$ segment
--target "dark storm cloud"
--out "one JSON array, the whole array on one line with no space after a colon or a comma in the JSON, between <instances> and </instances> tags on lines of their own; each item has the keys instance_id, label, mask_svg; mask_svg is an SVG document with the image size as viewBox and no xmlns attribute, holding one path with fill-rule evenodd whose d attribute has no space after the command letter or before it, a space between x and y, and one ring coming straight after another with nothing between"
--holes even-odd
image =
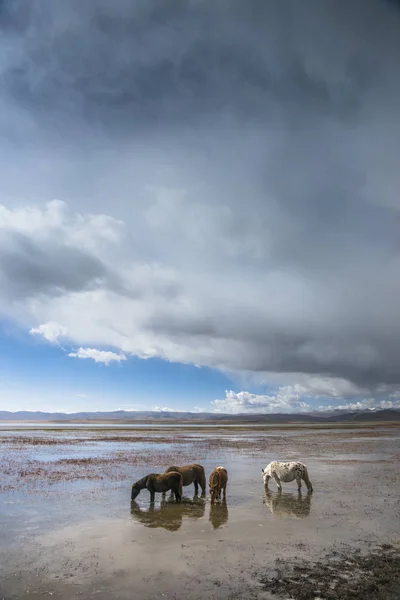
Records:
<instances>
[{"instance_id":1,"label":"dark storm cloud","mask_svg":"<svg viewBox=\"0 0 400 600\"><path fill-rule=\"evenodd\" d=\"M400 11L397 3L374 0L200 1L99 0L95 2L22 0L0 4L0 125L4 141L0 148L4 203L31 201L57 194L80 211L103 212L125 221L128 233L120 263L153 261L176 271L171 279L153 276L115 285L115 292L146 296L141 287L161 290L161 303L145 304L143 314L123 316L166 342L160 354L168 358L169 342L179 346L181 360L252 371L296 372L341 377L371 387L400 382L397 358L400 352L399 302L400 176ZM65 259L50 250L36 262L45 272L38 277L28 261L7 270L7 281L33 286L43 278L54 289L61 285L56 263ZM94 259L84 258L81 271L73 269L66 289L84 289L88 282L109 277ZM184 198L160 198L145 186L185 189Z\"/></svg>"},{"instance_id":2,"label":"dark storm cloud","mask_svg":"<svg viewBox=\"0 0 400 600\"><path fill-rule=\"evenodd\" d=\"M139 274L135 279L128 281L119 275L114 265L107 265L93 254L83 249L52 240L43 240L33 239L25 234L14 232L4 232L0 231L0 296L15 297L19 300L39 295L50 296L61 296L66 293L94 290L107 290L132 300L142 299L150 293L166 300L172 300L180 294L182 287L174 281L149 276L144 284Z\"/></svg>"},{"instance_id":3,"label":"dark storm cloud","mask_svg":"<svg viewBox=\"0 0 400 600\"><path fill-rule=\"evenodd\" d=\"M167 120L195 119L223 112L250 117L253 109L255 120L267 121L266 109L278 115L284 110L290 111L290 125L297 128L296 118L315 120L316 113L349 119L362 105L363 97L396 62L394 38L397 26L395 13L382 3L357 0L351 3L328 1L321 3L314 0L301 4L292 0L282 4L253 0L249 2L138 1L118 0L112 3L99 0L94 3L55 0L45 4L36 0L17 0L3 4L2 26L3 34L2 81L11 101L34 106L45 113L77 114L92 122L100 122L108 127L123 123L125 128L142 124L158 126ZM382 48L376 52L377 42Z\"/></svg>"},{"instance_id":4,"label":"dark storm cloud","mask_svg":"<svg viewBox=\"0 0 400 600\"><path fill-rule=\"evenodd\" d=\"M23 234L10 233L5 234L0 232L0 278L2 293L10 294L20 300L25 297L30 297L42 294L49 295L61 295L67 292L87 290L99 287L104 287L108 282L109 275L106 267L100 260L78 249L55 243L36 243Z\"/></svg>"}]
</instances>

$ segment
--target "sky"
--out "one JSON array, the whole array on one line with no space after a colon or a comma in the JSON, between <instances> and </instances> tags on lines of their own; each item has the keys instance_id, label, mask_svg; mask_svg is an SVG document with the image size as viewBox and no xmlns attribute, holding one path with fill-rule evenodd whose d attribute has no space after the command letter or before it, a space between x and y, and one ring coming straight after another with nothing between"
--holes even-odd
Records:
<instances>
[{"instance_id":1,"label":"sky","mask_svg":"<svg viewBox=\"0 0 400 600\"><path fill-rule=\"evenodd\" d=\"M66 411L127 409L266 413L353 408L400 407L400 77L400 6L390 0L288 0L283 3L261 0L173 0L97 0L93 2L54 0L1 0L0 15L0 409Z\"/></svg>"}]
</instances>

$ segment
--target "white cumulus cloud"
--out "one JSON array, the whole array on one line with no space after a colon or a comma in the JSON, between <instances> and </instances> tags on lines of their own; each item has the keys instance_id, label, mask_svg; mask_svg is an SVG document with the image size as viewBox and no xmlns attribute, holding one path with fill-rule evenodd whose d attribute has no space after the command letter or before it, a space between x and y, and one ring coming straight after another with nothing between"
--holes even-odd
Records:
<instances>
[{"instance_id":1,"label":"white cumulus cloud","mask_svg":"<svg viewBox=\"0 0 400 600\"><path fill-rule=\"evenodd\" d=\"M67 335L67 328L58 323L53 321L49 321L49 322L42 324L35 328L31 328L29 332L32 335L40 335L48 341L54 343L58 341L60 337Z\"/></svg>"},{"instance_id":2,"label":"white cumulus cloud","mask_svg":"<svg viewBox=\"0 0 400 600\"><path fill-rule=\"evenodd\" d=\"M68 354L68 356L81 359L91 359L98 363L102 363L108 365L112 362L120 362L126 360L126 356L122 353L118 354L114 352L110 351L104 351L92 348L84 348L80 347L76 352L72 352Z\"/></svg>"},{"instance_id":3,"label":"white cumulus cloud","mask_svg":"<svg viewBox=\"0 0 400 600\"><path fill-rule=\"evenodd\" d=\"M236 392L230 390L226 390L224 399L218 399L212 402L214 408L212 412L237 414L244 413L264 414L277 413L285 413L306 412L311 410L311 406L302 400L300 394L293 389L291 385L286 387L281 387L275 395L259 395L250 393L246 391Z\"/></svg>"},{"instance_id":4,"label":"white cumulus cloud","mask_svg":"<svg viewBox=\"0 0 400 600\"><path fill-rule=\"evenodd\" d=\"M53 200L43 204L26 205L21 207L9 208L5 205L0 204L0 231L21 234L27 234L32 238L44 240L51 238L62 242L67 245L72 245L94 249L98 249L103 241L115 243L119 241L123 233L123 222L107 215L71 212L66 202L59 200Z\"/></svg>"},{"instance_id":5,"label":"white cumulus cloud","mask_svg":"<svg viewBox=\"0 0 400 600\"><path fill-rule=\"evenodd\" d=\"M361 411L387 409L400 409L400 399L394 400L381 400L373 398L369 398L354 402L342 403L343 404L324 406L320 406L317 410L323 411L344 410L357 411Z\"/></svg>"},{"instance_id":6,"label":"white cumulus cloud","mask_svg":"<svg viewBox=\"0 0 400 600\"><path fill-rule=\"evenodd\" d=\"M400 399L387 400L389 399L370 398L351 401L345 401L342 397L342 402L325 406L321 405L316 409L310 404L310 400L315 400L322 396L310 394L308 389L306 394L302 394L307 389L299 385L281 386L275 394L253 394L246 391L235 392L231 390L225 392L225 398L212 401L214 407L213 412L217 413L238 414L306 413L315 410L322 412L330 412L335 410L346 411L390 409L388 408L400 409ZM338 398L337 394L331 392L331 397Z\"/></svg>"}]
</instances>

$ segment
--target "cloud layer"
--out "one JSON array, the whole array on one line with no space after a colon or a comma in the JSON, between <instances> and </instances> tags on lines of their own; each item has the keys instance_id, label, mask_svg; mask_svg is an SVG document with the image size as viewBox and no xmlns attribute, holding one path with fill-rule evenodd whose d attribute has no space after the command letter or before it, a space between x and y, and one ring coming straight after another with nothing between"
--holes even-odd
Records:
<instances>
[{"instance_id":1,"label":"cloud layer","mask_svg":"<svg viewBox=\"0 0 400 600\"><path fill-rule=\"evenodd\" d=\"M397 315L400 302L400 210L398 157L400 152L399 10L395 3L373 0L306 2L268 3L257 1L164 3L160 1L83 3L55 0L44 9L38 0L1 3L0 72L0 114L2 190L0 212L0 309L3 316L19 320L26 328L53 342L64 335L84 353L94 348L114 348L116 357L133 354L256 374L261 381L279 380L289 406L305 394L285 389L294 381L324 381L325 395L334 398L390 394L400 385L400 322ZM256 408L260 398L242 391L215 406Z\"/></svg>"}]
</instances>

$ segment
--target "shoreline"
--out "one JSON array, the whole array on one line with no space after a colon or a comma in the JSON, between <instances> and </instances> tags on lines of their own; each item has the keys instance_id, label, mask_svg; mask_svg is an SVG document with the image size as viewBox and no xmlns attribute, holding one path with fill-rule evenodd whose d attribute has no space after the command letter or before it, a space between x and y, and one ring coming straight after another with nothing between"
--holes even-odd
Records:
<instances>
[{"instance_id":1,"label":"shoreline","mask_svg":"<svg viewBox=\"0 0 400 600\"><path fill-rule=\"evenodd\" d=\"M300 422L290 423L236 422L228 421L220 422L200 421L196 422L190 421L180 421L176 422L166 421L110 421L95 420L81 421L27 421L0 421L0 431L12 430L12 431L28 429L32 431L44 429L48 431L66 429L71 430L75 428L81 430L89 429L142 431L159 429L164 430L211 430L215 431L224 430L248 430L255 429L259 431L266 430L288 430L292 431L310 429L316 430L359 429L400 428L400 421L365 421L339 422L335 421L319 423Z\"/></svg>"}]
</instances>

